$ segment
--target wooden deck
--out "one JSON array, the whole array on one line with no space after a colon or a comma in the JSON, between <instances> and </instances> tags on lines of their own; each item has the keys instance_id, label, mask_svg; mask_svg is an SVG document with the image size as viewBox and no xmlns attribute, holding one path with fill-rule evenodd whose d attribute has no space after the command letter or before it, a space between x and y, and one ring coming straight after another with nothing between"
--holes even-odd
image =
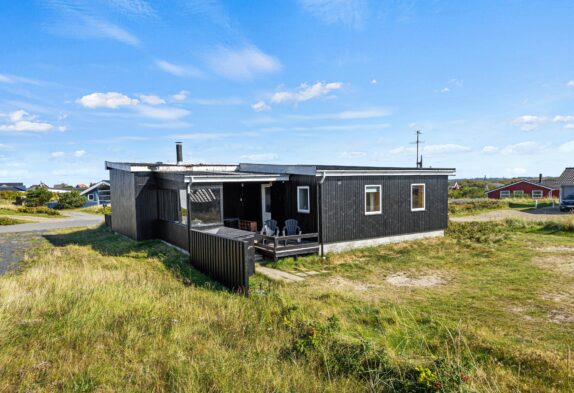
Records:
<instances>
[{"instance_id":1,"label":"wooden deck","mask_svg":"<svg viewBox=\"0 0 574 393\"><path fill-rule=\"evenodd\" d=\"M319 238L318 233L305 234L288 236L273 236L257 235L254 246L255 246L256 251L266 256L271 257L276 261L278 258L290 256L318 253L320 249Z\"/></svg>"}]
</instances>

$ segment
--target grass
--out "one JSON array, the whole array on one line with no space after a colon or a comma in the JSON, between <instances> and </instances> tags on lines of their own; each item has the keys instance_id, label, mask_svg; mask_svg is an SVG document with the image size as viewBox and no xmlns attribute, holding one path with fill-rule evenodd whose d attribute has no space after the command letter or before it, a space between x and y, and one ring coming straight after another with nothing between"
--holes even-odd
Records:
<instances>
[{"instance_id":1,"label":"grass","mask_svg":"<svg viewBox=\"0 0 574 393\"><path fill-rule=\"evenodd\" d=\"M69 210L76 211L84 213L99 215L104 214L111 214L111 208L112 207L108 206L105 208L102 206L89 206L89 207L73 209L67 209Z\"/></svg>"},{"instance_id":2,"label":"grass","mask_svg":"<svg viewBox=\"0 0 574 393\"><path fill-rule=\"evenodd\" d=\"M490 199L484 198L480 198L478 199L470 199L450 200L448 208L450 216L465 216L478 214L490 211L505 209L526 210L537 208L541 208L553 206L553 200L549 199L538 199L538 200L527 198ZM539 203L536 205L536 200Z\"/></svg>"},{"instance_id":3,"label":"grass","mask_svg":"<svg viewBox=\"0 0 574 393\"><path fill-rule=\"evenodd\" d=\"M17 224L26 223L27 221L15 219L10 217L4 217L0 216L0 226L9 225L13 225Z\"/></svg>"},{"instance_id":4,"label":"grass","mask_svg":"<svg viewBox=\"0 0 574 393\"><path fill-rule=\"evenodd\" d=\"M573 315L574 271L568 269L574 256L571 234L563 226L550 229L540 224L512 222L496 224L495 231L486 224L456 223L446 238L391 245L320 257L286 258L273 265L284 270L314 269L327 272L287 286L255 276L249 298L229 293L189 267L184 257L159 242L136 243L102 230L64 231L46 237L41 247L24 261L25 269L0 277L0 391L249 391L354 392L358 391L421 392L515 392L520 391L571 392L574 387L572 323L563 319ZM411 277L438 276L444 284L430 287L393 286L385 279L401 272Z\"/></svg>"},{"instance_id":5,"label":"grass","mask_svg":"<svg viewBox=\"0 0 574 393\"><path fill-rule=\"evenodd\" d=\"M63 217L63 215L57 210L45 207L32 207L18 206L7 204L3 204L5 205L0 205L0 216L4 215L17 216L30 216L37 217L54 218Z\"/></svg>"}]
</instances>

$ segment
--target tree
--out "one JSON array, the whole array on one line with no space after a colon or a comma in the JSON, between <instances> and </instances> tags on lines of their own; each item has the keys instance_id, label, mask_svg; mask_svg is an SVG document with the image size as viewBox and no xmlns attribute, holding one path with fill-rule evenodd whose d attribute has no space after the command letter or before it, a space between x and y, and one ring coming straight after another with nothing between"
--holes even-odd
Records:
<instances>
[{"instance_id":1,"label":"tree","mask_svg":"<svg viewBox=\"0 0 574 393\"><path fill-rule=\"evenodd\" d=\"M59 198L57 207L62 209L71 208L78 208L84 205L86 201L86 197L81 195L78 191L74 190L69 192L61 194Z\"/></svg>"},{"instance_id":2,"label":"tree","mask_svg":"<svg viewBox=\"0 0 574 393\"><path fill-rule=\"evenodd\" d=\"M52 193L43 187L38 187L31 190L27 191L25 205L31 207L43 206L45 204L52 198Z\"/></svg>"}]
</instances>

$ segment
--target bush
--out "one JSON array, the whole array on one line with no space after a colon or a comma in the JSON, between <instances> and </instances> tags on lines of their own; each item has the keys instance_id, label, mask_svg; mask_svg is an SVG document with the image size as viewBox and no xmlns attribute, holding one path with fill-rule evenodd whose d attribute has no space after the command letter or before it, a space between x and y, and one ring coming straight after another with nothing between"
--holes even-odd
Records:
<instances>
[{"instance_id":1,"label":"bush","mask_svg":"<svg viewBox=\"0 0 574 393\"><path fill-rule=\"evenodd\" d=\"M17 197L24 194L23 192L15 191L0 191L0 200L15 201Z\"/></svg>"},{"instance_id":2,"label":"bush","mask_svg":"<svg viewBox=\"0 0 574 393\"><path fill-rule=\"evenodd\" d=\"M54 216L58 216L62 214L58 211L44 206L40 206L38 207L19 207L17 211L21 213L36 214L42 214Z\"/></svg>"},{"instance_id":3,"label":"bush","mask_svg":"<svg viewBox=\"0 0 574 393\"><path fill-rule=\"evenodd\" d=\"M26 222L24 221L15 219L8 217L4 217L0 216L0 226L8 225L12 225L22 223Z\"/></svg>"},{"instance_id":4,"label":"bush","mask_svg":"<svg viewBox=\"0 0 574 393\"><path fill-rule=\"evenodd\" d=\"M26 194L26 198L25 205L29 207L35 207L42 206L48 202L52 198L53 194L45 188L40 187L29 191Z\"/></svg>"},{"instance_id":5,"label":"bush","mask_svg":"<svg viewBox=\"0 0 574 393\"><path fill-rule=\"evenodd\" d=\"M488 199L485 198L481 199L465 199L461 200L449 201L448 206L449 214L468 214L479 211L501 209L509 207L508 200Z\"/></svg>"},{"instance_id":6,"label":"bush","mask_svg":"<svg viewBox=\"0 0 574 393\"><path fill-rule=\"evenodd\" d=\"M84 205L86 201L86 197L81 195L78 191L74 190L69 192L61 194L58 201L57 207L61 209L74 208L78 208Z\"/></svg>"}]
</instances>

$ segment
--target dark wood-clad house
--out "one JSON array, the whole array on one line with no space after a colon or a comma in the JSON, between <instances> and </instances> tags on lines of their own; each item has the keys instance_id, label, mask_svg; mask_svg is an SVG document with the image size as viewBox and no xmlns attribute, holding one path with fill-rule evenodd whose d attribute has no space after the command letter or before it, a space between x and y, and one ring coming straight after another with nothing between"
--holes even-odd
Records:
<instances>
[{"instance_id":1,"label":"dark wood-clad house","mask_svg":"<svg viewBox=\"0 0 574 393\"><path fill-rule=\"evenodd\" d=\"M241 164L237 165L170 165L158 163L129 163L105 162L110 173L111 201L113 208L112 229L137 240L162 239L189 252L192 264L229 287L247 290L249 274L253 273L255 253L276 257L309 253L323 253L411 239L442 235L447 225L448 175L454 175L454 169L357 167L346 166ZM297 228L289 234L288 219ZM278 228L270 228L275 221Z\"/></svg>"}]
</instances>

